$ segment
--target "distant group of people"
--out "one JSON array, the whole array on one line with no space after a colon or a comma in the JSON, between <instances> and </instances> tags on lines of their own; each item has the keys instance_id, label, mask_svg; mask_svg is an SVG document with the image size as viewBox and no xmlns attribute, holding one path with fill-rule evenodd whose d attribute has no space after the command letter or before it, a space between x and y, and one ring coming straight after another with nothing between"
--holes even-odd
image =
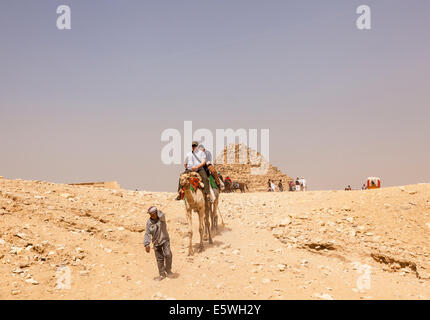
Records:
<instances>
[{"instance_id":1,"label":"distant group of people","mask_svg":"<svg viewBox=\"0 0 430 320\"><path fill-rule=\"evenodd\" d=\"M291 189L294 189L290 191L307 191L307 184L306 179L302 177L302 178L297 177L295 181L296 182L291 182Z\"/></svg>"},{"instance_id":2,"label":"distant group of people","mask_svg":"<svg viewBox=\"0 0 430 320\"><path fill-rule=\"evenodd\" d=\"M295 181L290 181L288 185L288 190L291 191L307 191L307 184L305 179L303 178L299 178L297 177ZM268 187L267 191L270 192L275 192L276 190L276 186L274 180L268 179ZM283 192L284 190L283 184L281 178L278 183L278 188L279 192Z\"/></svg>"},{"instance_id":3,"label":"distant group of people","mask_svg":"<svg viewBox=\"0 0 430 320\"><path fill-rule=\"evenodd\" d=\"M269 179L268 180L268 190L266 191L271 192L275 192L276 190L276 186L273 180ZM278 188L280 192L283 192L284 189L283 188L282 180L280 179L278 184Z\"/></svg>"},{"instance_id":4,"label":"distant group of people","mask_svg":"<svg viewBox=\"0 0 430 320\"><path fill-rule=\"evenodd\" d=\"M347 191L351 191L352 189L353 188L349 185L343 190ZM361 188L361 190L367 190L367 188L366 184L363 184Z\"/></svg>"}]
</instances>

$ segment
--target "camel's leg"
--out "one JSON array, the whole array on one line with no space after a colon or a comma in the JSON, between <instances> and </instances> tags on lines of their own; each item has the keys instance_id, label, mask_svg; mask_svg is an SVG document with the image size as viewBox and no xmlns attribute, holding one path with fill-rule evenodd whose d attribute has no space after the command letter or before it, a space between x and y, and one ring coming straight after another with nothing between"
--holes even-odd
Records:
<instances>
[{"instance_id":1,"label":"camel's leg","mask_svg":"<svg viewBox=\"0 0 430 320\"><path fill-rule=\"evenodd\" d=\"M206 201L205 210L205 224L208 235L210 245L211 244L213 243L211 235L210 221L211 209L211 203L208 201Z\"/></svg>"},{"instance_id":2,"label":"camel's leg","mask_svg":"<svg viewBox=\"0 0 430 320\"><path fill-rule=\"evenodd\" d=\"M192 228L192 211L190 207L188 210L187 208L186 219L187 217L188 226L189 244L189 251L188 255L193 255L192 240L193 233Z\"/></svg>"},{"instance_id":3,"label":"camel's leg","mask_svg":"<svg viewBox=\"0 0 430 320\"><path fill-rule=\"evenodd\" d=\"M204 223L203 234L203 240L205 241L209 239L209 235L207 229L208 231L207 227L206 216L206 203L205 205L205 213L203 217L204 217L203 219Z\"/></svg>"},{"instance_id":4,"label":"camel's leg","mask_svg":"<svg viewBox=\"0 0 430 320\"><path fill-rule=\"evenodd\" d=\"M203 234L203 240L206 241L209 239L209 235L207 231L206 213L206 209L205 208L205 213L203 217L204 217L203 219L204 223ZM206 204L205 205L206 207Z\"/></svg>"},{"instance_id":5,"label":"camel's leg","mask_svg":"<svg viewBox=\"0 0 430 320\"><path fill-rule=\"evenodd\" d=\"M202 251L203 249L203 244L204 230L204 226L205 214L203 209L200 209L199 212L199 226L200 240L199 251Z\"/></svg>"},{"instance_id":6,"label":"camel's leg","mask_svg":"<svg viewBox=\"0 0 430 320\"><path fill-rule=\"evenodd\" d=\"M216 213L215 209L215 205L216 199L215 201L212 205L211 203L210 217L211 227L211 232L214 232L216 226L215 223L215 217Z\"/></svg>"},{"instance_id":7,"label":"camel's leg","mask_svg":"<svg viewBox=\"0 0 430 320\"><path fill-rule=\"evenodd\" d=\"M213 226L216 233L218 233L218 203L219 199L217 198L214 203L213 206Z\"/></svg>"}]
</instances>

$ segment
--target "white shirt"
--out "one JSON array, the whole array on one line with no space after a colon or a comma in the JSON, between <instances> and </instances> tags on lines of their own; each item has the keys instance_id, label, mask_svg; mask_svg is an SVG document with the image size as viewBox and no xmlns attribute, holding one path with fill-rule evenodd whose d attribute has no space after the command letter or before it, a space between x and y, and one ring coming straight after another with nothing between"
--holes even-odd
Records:
<instances>
[{"instance_id":1,"label":"white shirt","mask_svg":"<svg viewBox=\"0 0 430 320\"><path fill-rule=\"evenodd\" d=\"M276 191L276 187L274 183L272 181L271 183L271 187L272 191Z\"/></svg>"},{"instance_id":2,"label":"white shirt","mask_svg":"<svg viewBox=\"0 0 430 320\"><path fill-rule=\"evenodd\" d=\"M187 154L185 158L185 162L187 165L187 169L191 170L192 168L192 167L200 165L202 161L206 161L206 155L203 151L199 150L198 150L193 153L197 156L196 157L194 156L192 151ZM197 159L197 158L200 159L201 162L200 163Z\"/></svg>"}]
</instances>

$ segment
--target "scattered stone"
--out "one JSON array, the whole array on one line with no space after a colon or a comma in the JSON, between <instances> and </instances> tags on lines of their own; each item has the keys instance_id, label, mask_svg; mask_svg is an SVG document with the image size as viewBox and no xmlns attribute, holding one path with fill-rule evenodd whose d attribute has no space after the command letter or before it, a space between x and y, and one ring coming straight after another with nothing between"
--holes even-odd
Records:
<instances>
[{"instance_id":1,"label":"scattered stone","mask_svg":"<svg viewBox=\"0 0 430 320\"><path fill-rule=\"evenodd\" d=\"M36 279L30 278L26 280L25 281L25 282L33 285L37 285L39 284L38 281L34 280Z\"/></svg>"},{"instance_id":2,"label":"scattered stone","mask_svg":"<svg viewBox=\"0 0 430 320\"><path fill-rule=\"evenodd\" d=\"M12 246L10 252L12 254L19 254L23 249L24 248Z\"/></svg>"},{"instance_id":3,"label":"scattered stone","mask_svg":"<svg viewBox=\"0 0 430 320\"><path fill-rule=\"evenodd\" d=\"M275 228L275 229L272 230L272 235L276 238L280 238L282 235L283 234L283 230Z\"/></svg>"},{"instance_id":4,"label":"scattered stone","mask_svg":"<svg viewBox=\"0 0 430 320\"><path fill-rule=\"evenodd\" d=\"M290 224L291 224L291 219L287 217L288 218L284 218L279 224L278 223L279 227L284 227Z\"/></svg>"},{"instance_id":5,"label":"scattered stone","mask_svg":"<svg viewBox=\"0 0 430 320\"><path fill-rule=\"evenodd\" d=\"M324 293L322 294L317 293L313 294L313 297L318 298L324 300L333 300L333 298L330 294Z\"/></svg>"},{"instance_id":6,"label":"scattered stone","mask_svg":"<svg viewBox=\"0 0 430 320\"><path fill-rule=\"evenodd\" d=\"M24 233L17 233L15 236L24 240L27 239L27 235Z\"/></svg>"}]
</instances>

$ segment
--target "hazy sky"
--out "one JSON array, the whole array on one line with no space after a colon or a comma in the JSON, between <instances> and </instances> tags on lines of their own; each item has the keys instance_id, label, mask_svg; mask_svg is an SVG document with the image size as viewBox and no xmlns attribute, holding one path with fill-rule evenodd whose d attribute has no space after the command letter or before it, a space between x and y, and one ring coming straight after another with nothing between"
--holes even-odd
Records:
<instances>
[{"instance_id":1,"label":"hazy sky","mask_svg":"<svg viewBox=\"0 0 430 320\"><path fill-rule=\"evenodd\" d=\"M0 142L0 175L10 178L35 179L66 183L71 182L117 180L124 188L160 191L175 191L181 166L165 166L161 161L161 132L168 128L182 129L184 120L192 120L194 128L243 128L270 129L270 161L290 176L305 176L311 189L344 188L347 183L358 189L367 176L380 176L385 186L429 182L430 83L430 0L327 1L193 0L170 1L30 0L0 0ZM372 30L362 32L356 28L356 8L363 3L372 8ZM56 28L57 5L70 5L72 13L72 30L60 31Z\"/></svg>"}]
</instances>

